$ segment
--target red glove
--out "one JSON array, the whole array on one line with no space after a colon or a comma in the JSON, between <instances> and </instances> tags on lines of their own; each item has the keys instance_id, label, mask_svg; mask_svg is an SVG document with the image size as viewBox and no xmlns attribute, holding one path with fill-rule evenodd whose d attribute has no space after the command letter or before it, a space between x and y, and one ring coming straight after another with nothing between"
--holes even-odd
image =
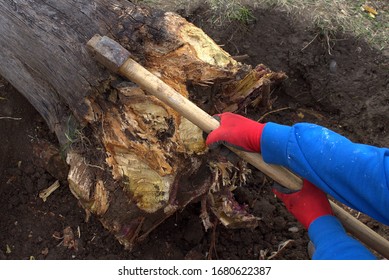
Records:
<instances>
[{"instance_id":1,"label":"red glove","mask_svg":"<svg viewBox=\"0 0 389 280\"><path fill-rule=\"evenodd\" d=\"M332 209L325 193L307 180L304 180L303 184L303 188L299 191L290 193L290 190L282 187L278 187L273 188L273 191L276 195L279 198L283 201L286 207L307 230L311 223L318 218L322 216L329 215L333 215Z\"/></svg>"},{"instance_id":2,"label":"red glove","mask_svg":"<svg viewBox=\"0 0 389 280\"><path fill-rule=\"evenodd\" d=\"M209 134L206 140L206 145L209 145L211 149L221 144L225 144L243 150L251 152L260 152L260 141L263 129L266 124L259 123L252 120L236 114L230 113L223 113L215 116L220 122L220 126Z\"/></svg>"}]
</instances>

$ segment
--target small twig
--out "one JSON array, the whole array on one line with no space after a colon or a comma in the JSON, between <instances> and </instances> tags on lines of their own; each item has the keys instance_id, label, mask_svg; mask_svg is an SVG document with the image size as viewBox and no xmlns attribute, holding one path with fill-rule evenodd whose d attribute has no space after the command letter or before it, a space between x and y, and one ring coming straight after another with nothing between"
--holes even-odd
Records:
<instances>
[{"instance_id":1,"label":"small twig","mask_svg":"<svg viewBox=\"0 0 389 280\"><path fill-rule=\"evenodd\" d=\"M83 161L85 165L93 168L97 168L104 171L105 169L103 167L96 165L90 164L86 162L85 158L84 157Z\"/></svg>"},{"instance_id":2,"label":"small twig","mask_svg":"<svg viewBox=\"0 0 389 280\"><path fill-rule=\"evenodd\" d=\"M241 62L250 58L250 56L246 54L242 55L233 56L231 57L237 61Z\"/></svg>"},{"instance_id":3,"label":"small twig","mask_svg":"<svg viewBox=\"0 0 389 280\"><path fill-rule=\"evenodd\" d=\"M18 121L22 120L22 118L8 117L0 117L0 120L5 119L15 120Z\"/></svg>"},{"instance_id":4,"label":"small twig","mask_svg":"<svg viewBox=\"0 0 389 280\"><path fill-rule=\"evenodd\" d=\"M268 258L268 260L270 260L278 256L282 252L283 252L286 247L290 244L294 242L294 240L290 239L280 243L278 247L277 252L272 252L272 253Z\"/></svg>"},{"instance_id":5,"label":"small twig","mask_svg":"<svg viewBox=\"0 0 389 280\"><path fill-rule=\"evenodd\" d=\"M59 180L56 180L51 186L46 189L45 189L39 193L39 197L45 202L50 195L56 190L60 187L60 185Z\"/></svg>"},{"instance_id":6,"label":"small twig","mask_svg":"<svg viewBox=\"0 0 389 280\"><path fill-rule=\"evenodd\" d=\"M63 237L59 236L59 234L60 233L56 232L52 234L52 237L55 239L59 240L63 240L64 237L62 236Z\"/></svg>"},{"instance_id":7,"label":"small twig","mask_svg":"<svg viewBox=\"0 0 389 280\"><path fill-rule=\"evenodd\" d=\"M312 44L319 34L318 32L313 39L305 46L301 49L301 51L305 50L310 44Z\"/></svg>"},{"instance_id":8,"label":"small twig","mask_svg":"<svg viewBox=\"0 0 389 280\"><path fill-rule=\"evenodd\" d=\"M325 35L328 48L328 54L331 55L332 55L331 50L332 48L330 44L330 38L328 34Z\"/></svg>"},{"instance_id":9,"label":"small twig","mask_svg":"<svg viewBox=\"0 0 389 280\"><path fill-rule=\"evenodd\" d=\"M201 219L206 232L208 231L208 229L213 227L213 225L210 221L210 218L207 209L207 197L205 194L201 199L201 212L200 217Z\"/></svg>"},{"instance_id":10,"label":"small twig","mask_svg":"<svg viewBox=\"0 0 389 280\"><path fill-rule=\"evenodd\" d=\"M280 108L275 110L270 111L266 113L260 118L256 121L259 122L260 122L267 116L274 113L286 110L291 109L291 107L282 107L284 108Z\"/></svg>"},{"instance_id":11,"label":"small twig","mask_svg":"<svg viewBox=\"0 0 389 280\"><path fill-rule=\"evenodd\" d=\"M104 171L105 169L102 167L97 165L89 164L86 163L86 165L93 168L97 168Z\"/></svg>"},{"instance_id":12,"label":"small twig","mask_svg":"<svg viewBox=\"0 0 389 280\"><path fill-rule=\"evenodd\" d=\"M236 31L231 35L231 36L229 40L227 41L230 43L235 47L237 53L239 53L239 49L232 41L233 38Z\"/></svg>"},{"instance_id":13,"label":"small twig","mask_svg":"<svg viewBox=\"0 0 389 280\"><path fill-rule=\"evenodd\" d=\"M305 112L303 113L309 114L321 120L325 119L324 118L324 116L318 113L311 110L299 108L298 111Z\"/></svg>"},{"instance_id":14,"label":"small twig","mask_svg":"<svg viewBox=\"0 0 389 280\"><path fill-rule=\"evenodd\" d=\"M212 256L213 256L212 252L214 252L217 260L218 258L218 256L216 248L216 231L218 223L216 221L214 224L213 230L211 236L211 242L208 253L208 260L212 260Z\"/></svg>"}]
</instances>

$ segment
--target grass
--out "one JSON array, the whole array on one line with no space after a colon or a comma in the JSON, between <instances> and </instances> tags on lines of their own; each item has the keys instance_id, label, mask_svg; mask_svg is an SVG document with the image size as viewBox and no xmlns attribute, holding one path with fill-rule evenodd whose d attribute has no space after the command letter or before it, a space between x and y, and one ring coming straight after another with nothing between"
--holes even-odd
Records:
<instances>
[{"instance_id":1,"label":"grass","mask_svg":"<svg viewBox=\"0 0 389 280\"><path fill-rule=\"evenodd\" d=\"M289 13L295 17L307 21L320 32L329 36L338 32L342 32L352 34L356 37L363 39L373 46L381 50L388 48L389 42L389 6L386 0L375 1L353 0L265 0L252 2L259 2L270 7L275 7ZM362 5L367 5L377 10L378 14L374 19L365 11L361 9Z\"/></svg>"},{"instance_id":2,"label":"grass","mask_svg":"<svg viewBox=\"0 0 389 280\"><path fill-rule=\"evenodd\" d=\"M69 116L67 120L67 125L66 123L67 130L64 134L66 138L66 142L61 146L60 151L61 156L64 160L66 158L66 154L70 148L77 144L77 145L81 145L86 151L86 143L90 143L89 139L86 137L84 135L82 128L78 128L76 124L76 121L73 116Z\"/></svg>"},{"instance_id":3,"label":"grass","mask_svg":"<svg viewBox=\"0 0 389 280\"><path fill-rule=\"evenodd\" d=\"M372 46L381 50L389 48L389 2L385 0L368 1L362 0L206 0L202 1L194 0L138 0L134 2L156 7L171 11L184 10L189 14L196 6L208 4L210 12L210 20L216 25L222 25L227 22L235 20L247 24L254 20L253 10L259 8L268 8L277 9L288 13L297 20L305 21L307 25L318 30L318 32L323 34L331 38L338 32L342 32L351 34L358 38L362 38ZM374 18L370 17L368 13L360 9L365 4L377 10L379 14Z\"/></svg>"},{"instance_id":4,"label":"grass","mask_svg":"<svg viewBox=\"0 0 389 280\"><path fill-rule=\"evenodd\" d=\"M244 24L248 24L256 19L253 14L252 9L249 5L243 5L240 1L230 0L208 0L204 2L206 2L209 6L211 14L212 19L211 19L214 24L221 25L225 24L227 22L234 21L238 21Z\"/></svg>"},{"instance_id":5,"label":"grass","mask_svg":"<svg viewBox=\"0 0 389 280\"><path fill-rule=\"evenodd\" d=\"M232 20L234 20L247 24L251 23L255 18L251 9L245 6L241 6L236 9L235 9L230 13L228 17Z\"/></svg>"}]
</instances>

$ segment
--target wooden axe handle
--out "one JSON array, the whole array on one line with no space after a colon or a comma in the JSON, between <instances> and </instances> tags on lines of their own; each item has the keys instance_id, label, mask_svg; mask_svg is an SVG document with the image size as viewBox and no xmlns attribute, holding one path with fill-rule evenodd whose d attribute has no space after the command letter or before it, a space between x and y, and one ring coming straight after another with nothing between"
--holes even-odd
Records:
<instances>
[{"instance_id":1,"label":"wooden axe handle","mask_svg":"<svg viewBox=\"0 0 389 280\"><path fill-rule=\"evenodd\" d=\"M88 46L95 55L97 60L112 71L116 72L126 78L137 84L147 92L153 95L171 107L205 132L208 133L215 129L219 126L219 122L192 102L183 96L135 61L130 58L130 53L119 44L108 37L96 35L88 42ZM342 222L345 228L356 237L368 246L379 253L386 258L389 258L389 241L384 238L368 227L336 204L330 201L332 207L335 214ZM281 185L292 190L298 190L302 188L302 179L285 168L280 166L267 164L263 160L260 154L241 151L234 148L227 147L244 160L249 163Z\"/></svg>"},{"instance_id":2,"label":"wooden axe handle","mask_svg":"<svg viewBox=\"0 0 389 280\"><path fill-rule=\"evenodd\" d=\"M134 82L147 92L153 95L171 107L184 117L207 133L219 127L219 122L192 102L177 92L172 88L142 66L130 58L119 68L118 73ZM260 154L241 151L233 148L227 147L230 149L243 159L257 168L283 186L293 190L299 190L302 186L302 180L285 168L278 166L266 164L262 159Z\"/></svg>"}]
</instances>

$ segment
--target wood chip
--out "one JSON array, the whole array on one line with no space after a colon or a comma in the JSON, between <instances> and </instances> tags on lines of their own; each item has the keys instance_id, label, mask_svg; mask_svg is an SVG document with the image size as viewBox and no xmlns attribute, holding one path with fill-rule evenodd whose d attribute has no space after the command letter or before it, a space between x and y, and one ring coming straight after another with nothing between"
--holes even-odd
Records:
<instances>
[{"instance_id":1,"label":"wood chip","mask_svg":"<svg viewBox=\"0 0 389 280\"><path fill-rule=\"evenodd\" d=\"M45 202L50 195L57 189L60 187L59 180L56 180L51 186L44 190L39 193L39 197Z\"/></svg>"}]
</instances>

